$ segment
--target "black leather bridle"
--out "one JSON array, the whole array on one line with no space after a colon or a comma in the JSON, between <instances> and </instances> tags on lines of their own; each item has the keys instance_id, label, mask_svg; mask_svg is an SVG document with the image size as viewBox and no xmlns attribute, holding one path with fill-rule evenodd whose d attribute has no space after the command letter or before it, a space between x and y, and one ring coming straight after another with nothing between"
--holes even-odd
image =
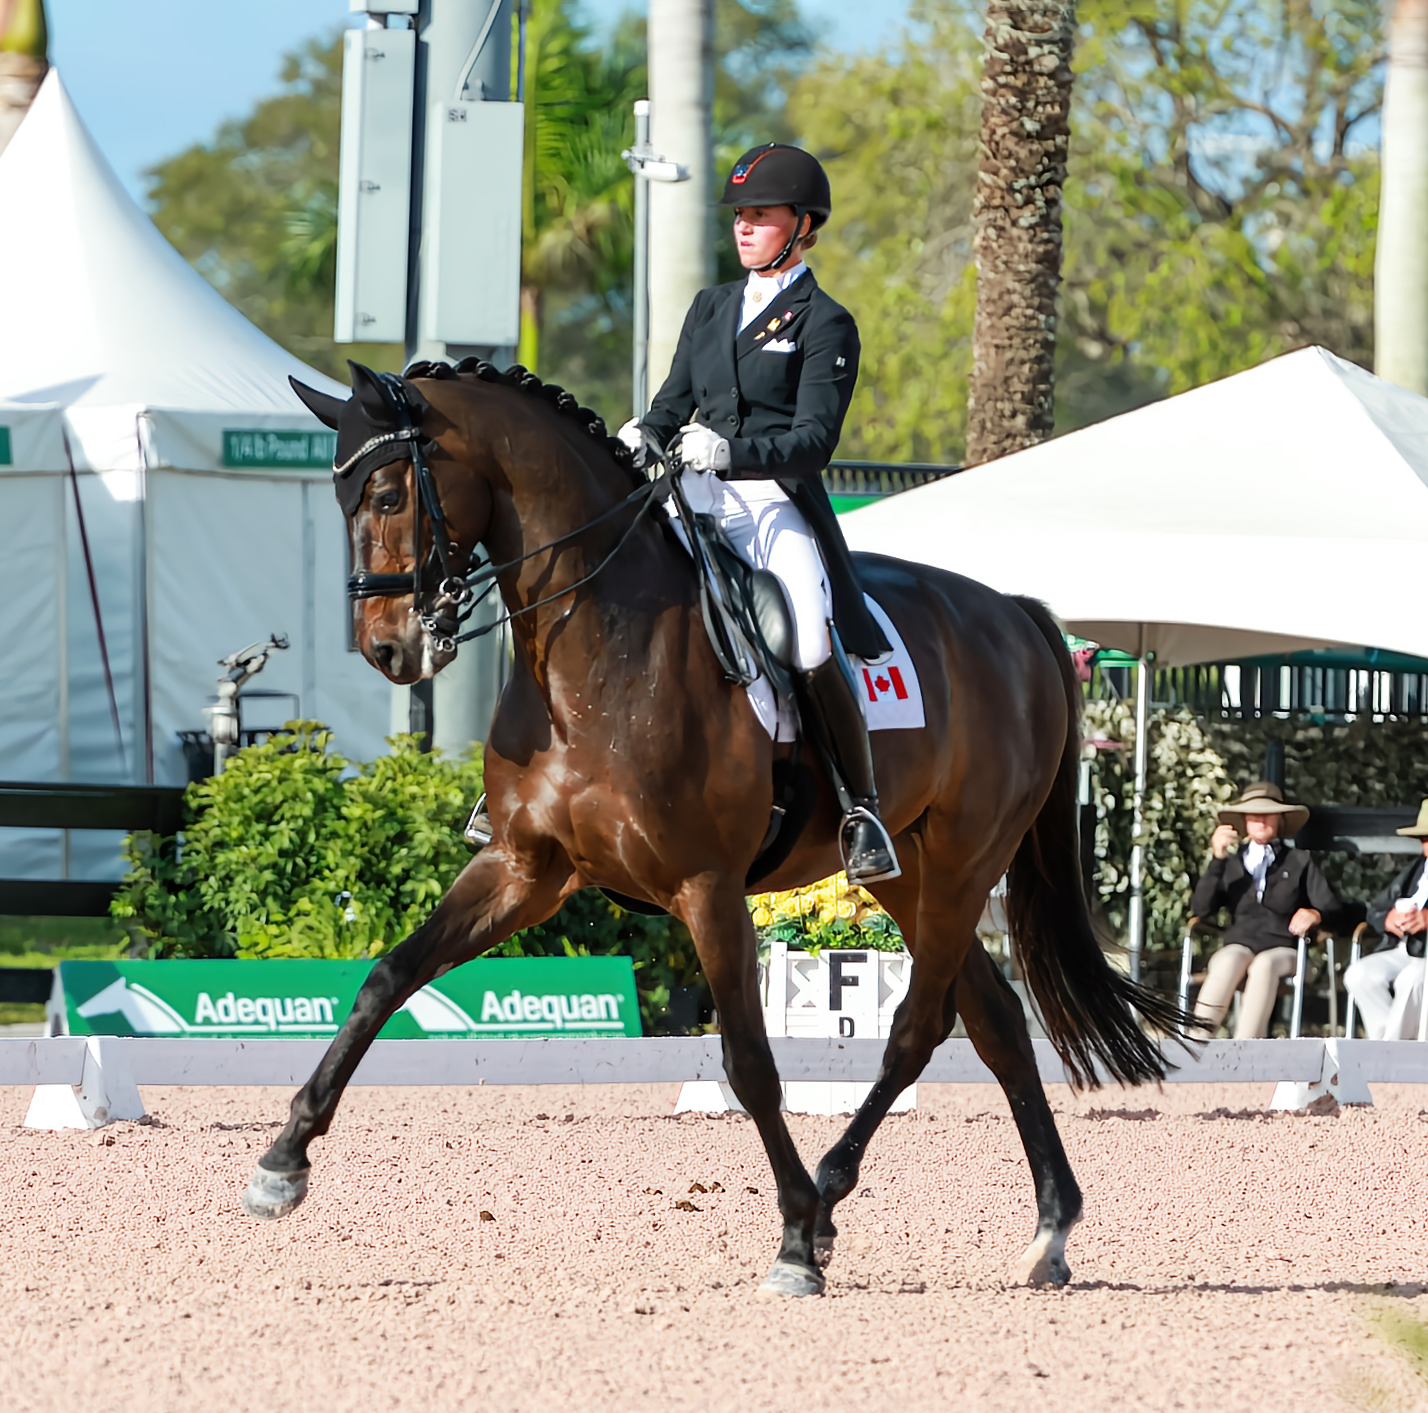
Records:
<instances>
[{"instance_id":1,"label":"black leather bridle","mask_svg":"<svg viewBox=\"0 0 1428 1413\"><path fill-rule=\"evenodd\" d=\"M423 447L432 439L422 437L419 418L400 376L387 373L377 375L401 425L371 438L333 472L338 478L352 471L359 461L383 447L407 441L416 487L413 538L413 567L410 573L395 574L358 570L347 580L350 600L412 596L413 608L437 651L454 651L460 643L485 636L515 619L587 585L616 557L650 508L668 493L672 479L666 474L644 483L629 495L578 528L503 564L492 564L489 559L474 563L468 554L463 568L460 548L450 536L439 493ZM608 555L591 572L568 587L502 615L493 622L461 634L458 630L496 585L498 576L535 556L573 540L631 505L639 505L637 514ZM442 574L430 609L422 611L425 571L434 552ZM422 510L431 521L434 545L423 555ZM660 448L652 446L652 455L667 474L672 468ZM485 583L479 595L474 590Z\"/></svg>"}]
</instances>

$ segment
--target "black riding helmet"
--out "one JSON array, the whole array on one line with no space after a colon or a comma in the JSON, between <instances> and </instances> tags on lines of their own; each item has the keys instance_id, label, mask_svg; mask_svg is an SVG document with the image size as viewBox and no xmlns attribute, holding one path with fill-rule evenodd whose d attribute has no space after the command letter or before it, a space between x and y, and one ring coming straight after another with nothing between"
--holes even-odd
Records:
<instances>
[{"instance_id":1,"label":"black riding helmet","mask_svg":"<svg viewBox=\"0 0 1428 1413\"><path fill-rule=\"evenodd\" d=\"M805 215L811 216L810 231L818 230L831 215L831 190L826 172L812 154L793 146L772 142L749 150L738 159L729 175L720 204L729 207L763 207L785 205L792 207L796 217L793 234L779 255L759 270L775 268L786 260L799 236Z\"/></svg>"}]
</instances>

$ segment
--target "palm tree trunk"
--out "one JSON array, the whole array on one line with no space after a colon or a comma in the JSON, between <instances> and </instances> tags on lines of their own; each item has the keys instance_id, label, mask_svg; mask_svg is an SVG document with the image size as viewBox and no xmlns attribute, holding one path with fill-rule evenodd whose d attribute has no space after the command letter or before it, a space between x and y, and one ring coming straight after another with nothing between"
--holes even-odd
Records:
<instances>
[{"instance_id":1,"label":"palm tree trunk","mask_svg":"<svg viewBox=\"0 0 1428 1413\"><path fill-rule=\"evenodd\" d=\"M1382 115L1382 181L1375 267L1375 371L1381 376L1421 394L1428 395L1428 79L1428 0L1398 0L1390 28L1389 59Z\"/></svg>"},{"instance_id":2,"label":"palm tree trunk","mask_svg":"<svg viewBox=\"0 0 1428 1413\"><path fill-rule=\"evenodd\" d=\"M1074 0L990 0L985 38L981 156L973 212L978 283L966 463L978 464L1046 439L1052 429L1057 294L1062 252L1061 200L1066 171L1072 79L1070 64L1074 32Z\"/></svg>"}]
</instances>

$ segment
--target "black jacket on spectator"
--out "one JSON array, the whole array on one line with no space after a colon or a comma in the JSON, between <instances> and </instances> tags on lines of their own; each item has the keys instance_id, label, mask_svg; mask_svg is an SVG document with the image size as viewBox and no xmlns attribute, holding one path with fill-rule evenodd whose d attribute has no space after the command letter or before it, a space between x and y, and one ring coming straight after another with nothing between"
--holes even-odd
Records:
<instances>
[{"instance_id":1,"label":"black jacket on spectator","mask_svg":"<svg viewBox=\"0 0 1428 1413\"><path fill-rule=\"evenodd\" d=\"M1225 943L1245 946L1256 954L1277 947L1297 947L1297 939L1288 931L1288 923L1299 908L1311 908L1319 912L1328 926L1344 908L1308 851L1290 849L1282 840L1273 843L1274 855L1269 867L1262 901L1256 898L1254 882L1239 854L1212 860L1196 886L1189 905L1191 914L1210 920L1224 906L1232 915L1225 932Z\"/></svg>"},{"instance_id":2,"label":"black jacket on spectator","mask_svg":"<svg viewBox=\"0 0 1428 1413\"><path fill-rule=\"evenodd\" d=\"M1396 948L1401 939L1387 932L1386 919L1398 900L1412 895L1420 882L1423 870L1428 863L1428 858L1420 857L1395 877L1368 905L1366 920L1370 928L1384 937L1380 950ZM1409 954L1414 957L1423 957L1425 953L1425 935L1419 932L1405 939Z\"/></svg>"},{"instance_id":3,"label":"black jacket on spectator","mask_svg":"<svg viewBox=\"0 0 1428 1413\"><path fill-rule=\"evenodd\" d=\"M837 446L858 373L861 346L853 316L821 289L807 269L740 333L737 328L746 280L710 287L697 294L684 322L668 376L640 424L667 447L691 419L711 428L730 442L730 469L719 474L726 480L773 479L805 516L820 548L828 572L836 626L846 651L870 659L889 650L881 629L865 605L854 564L821 478Z\"/></svg>"}]
</instances>

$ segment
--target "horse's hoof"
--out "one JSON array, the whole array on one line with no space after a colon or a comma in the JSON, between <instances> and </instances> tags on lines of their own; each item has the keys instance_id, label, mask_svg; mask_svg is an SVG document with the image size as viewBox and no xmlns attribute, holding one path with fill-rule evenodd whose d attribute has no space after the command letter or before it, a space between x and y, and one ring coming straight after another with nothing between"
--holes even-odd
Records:
<instances>
[{"instance_id":1,"label":"horse's hoof","mask_svg":"<svg viewBox=\"0 0 1428 1413\"><path fill-rule=\"evenodd\" d=\"M1012 1282L1036 1288L1041 1287L1062 1288L1070 1281L1071 1273L1064 1254L1068 1230L1039 1233L1012 1269Z\"/></svg>"},{"instance_id":2,"label":"horse's hoof","mask_svg":"<svg viewBox=\"0 0 1428 1413\"><path fill-rule=\"evenodd\" d=\"M765 1296L788 1298L799 1298L823 1295L825 1282L822 1276L816 1269L780 1259L774 1265L760 1287L759 1294Z\"/></svg>"},{"instance_id":3,"label":"horse's hoof","mask_svg":"<svg viewBox=\"0 0 1428 1413\"><path fill-rule=\"evenodd\" d=\"M279 1219L291 1213L304 1199L307 1194L310 1168L306 1167L285 1173L274 1172L258 1165L241 1198L242 1207L249 1216L268 1221Z\"/></svg>"},{"instance_id":4,"label":"horse's hoof","mask_svg":"<svg viewBox=\"0 0 1428 1413\"><path fill-rule=\"evenodd\" d=\"M837 1228L830 1223L825 1227L821 1227L815 1231L813 1242L814 1260L819 1269L824 1269L830 1264L833 1256Z\"/></svg>"}]
</instances>

